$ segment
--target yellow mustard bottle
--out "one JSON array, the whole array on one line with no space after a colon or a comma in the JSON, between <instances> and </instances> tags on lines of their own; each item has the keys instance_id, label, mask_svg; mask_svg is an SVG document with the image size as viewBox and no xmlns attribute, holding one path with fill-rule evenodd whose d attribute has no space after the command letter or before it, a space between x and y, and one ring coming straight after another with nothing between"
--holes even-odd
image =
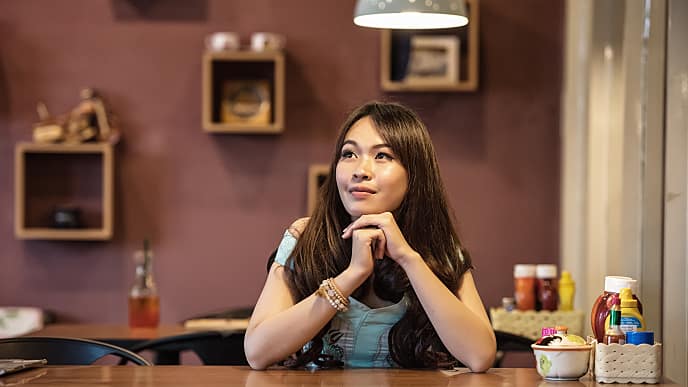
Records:
<instances>
[{"instance_id":1,"label":"yellow mustard bottle","mask_svg":"<svg viewBox=\"0 0 688 387\"><path fill-rule=\"evenodd\" d=\"M630 288L622 288L620 292L621 306L621 320L620 327L623 332L626 333L630 331L646 331L646 323L641 313L639 312L637 300L634 299Z\"/></svg>"},{"instance_id":2,"label":"yellow mustard bottle","mask_svg":"<svg viewBox=\"0 0 688 387\"><path fill-rule=\"evenodd\" d=\"M575 283L568 271L562 271L561 278L559 281L559 287L558 291L559 295L559 306L558 310L563 311L573 311L573 306L575 291Z\"/></svg>"}]
</instances>

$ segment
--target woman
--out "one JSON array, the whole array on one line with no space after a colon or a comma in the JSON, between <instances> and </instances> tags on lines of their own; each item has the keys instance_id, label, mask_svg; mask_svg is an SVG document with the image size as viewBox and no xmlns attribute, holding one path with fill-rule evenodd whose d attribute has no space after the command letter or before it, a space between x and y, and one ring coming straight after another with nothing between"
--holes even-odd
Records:
<instances>
[{"instance_id":1,"label":"woman","mask_svg":"<svg viewBox=\"0 0 688 387\"><path fill-rule=\"evenodd\" d=\"M433 147L425 126L413 112L399 104L371 102L355 110L345 122L337 141L329 176L320 190L320 201L311 218L297 220L285 233L246 332L245 353L253 369L263 369L287 358L284 365L296 367L310 364L320 366L435 368L453 366L457 360L476 372L483 372L493 363L496 349L495 337L472 277L470 258L462 248L450 216Z\"/></svg>"}]
</instances>

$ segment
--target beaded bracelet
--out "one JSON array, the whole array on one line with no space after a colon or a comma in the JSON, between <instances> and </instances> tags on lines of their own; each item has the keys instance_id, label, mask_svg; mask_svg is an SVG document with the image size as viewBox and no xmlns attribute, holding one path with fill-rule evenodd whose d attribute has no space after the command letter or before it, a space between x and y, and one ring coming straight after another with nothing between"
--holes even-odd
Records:
<instances>
[{"instance_id":1,"label":"beaded bracelet","mask_svg":"<svg viewBox=\"0 0 688 387\"><path fill-rule=\"evenodd\" d=\"M337 299L339 299L344 305L348 307L349 303L348 298L344 297L340 290L339 289L336 285L333 279L334 278L328 278L326 281L328 282L330 289L334 291L336 295Z\"/></svg>"},{"instance_id":2,"label":"beaded bracelet","mask_svg":"<svg viewBox=\"0 0 688 387\"><path fill-rule=\"evenodd\" d=\"M344 298L342 294L337 287L332 278L324 279L316 292L317 295L322 297L326 299L330 304L333 308L340 312L344 312L348 311L349 302L347 298Z\"/></svg>"}]
</instances>

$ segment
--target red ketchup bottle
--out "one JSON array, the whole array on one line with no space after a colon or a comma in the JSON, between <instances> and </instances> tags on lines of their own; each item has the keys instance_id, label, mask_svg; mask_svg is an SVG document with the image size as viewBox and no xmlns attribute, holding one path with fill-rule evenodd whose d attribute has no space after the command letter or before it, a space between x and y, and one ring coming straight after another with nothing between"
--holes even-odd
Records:
<instances>
[{"instance_id":1,"label":"red ketchup bottle","mask_svg":"<svg viewBox=\"0 0 688 387\"><path fill-rule=\"evenodd\" d=\"M553 311L557 310L558 303L557 276L557 266L552 264L540 264L536 266L537 290L536 310L542 310Z\"/></svg>"},{"instance_id":2,"label":"red ketchup bottle","mask_svg":"<svg viewBox=\"0 0 688 387\"><path fill-rule=\"evenodd\" d=\"M636 295L637 281L629 277L617 276L606 276L605 279L604 293L599 296L594 303L591 312L591 326L593 334L600 343L603 342L606 330L605 326L605 322L612 304L612 300L614 295L618 296L622 288L631 288L633 293L633 298L638 301L638 310L642 314L642 304Z\"/></svg>"}]
</instances>

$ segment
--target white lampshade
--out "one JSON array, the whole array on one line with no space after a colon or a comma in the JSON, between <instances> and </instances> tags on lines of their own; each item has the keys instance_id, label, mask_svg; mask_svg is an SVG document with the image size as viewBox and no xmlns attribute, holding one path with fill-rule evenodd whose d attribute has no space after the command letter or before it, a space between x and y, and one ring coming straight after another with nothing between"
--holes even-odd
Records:
<instances>
[{"instance_id":1,"label":"white lampshade","mask_svg":"<svg viewBox=\"0 0 688 387\"><path fill-rule=\"evenodd\" d=\"M358 0L354 12L354 24L365 27L393 29L435 29L460 27L468 24L467 14L463 0Z\"/></svg>"}]
</instances>

